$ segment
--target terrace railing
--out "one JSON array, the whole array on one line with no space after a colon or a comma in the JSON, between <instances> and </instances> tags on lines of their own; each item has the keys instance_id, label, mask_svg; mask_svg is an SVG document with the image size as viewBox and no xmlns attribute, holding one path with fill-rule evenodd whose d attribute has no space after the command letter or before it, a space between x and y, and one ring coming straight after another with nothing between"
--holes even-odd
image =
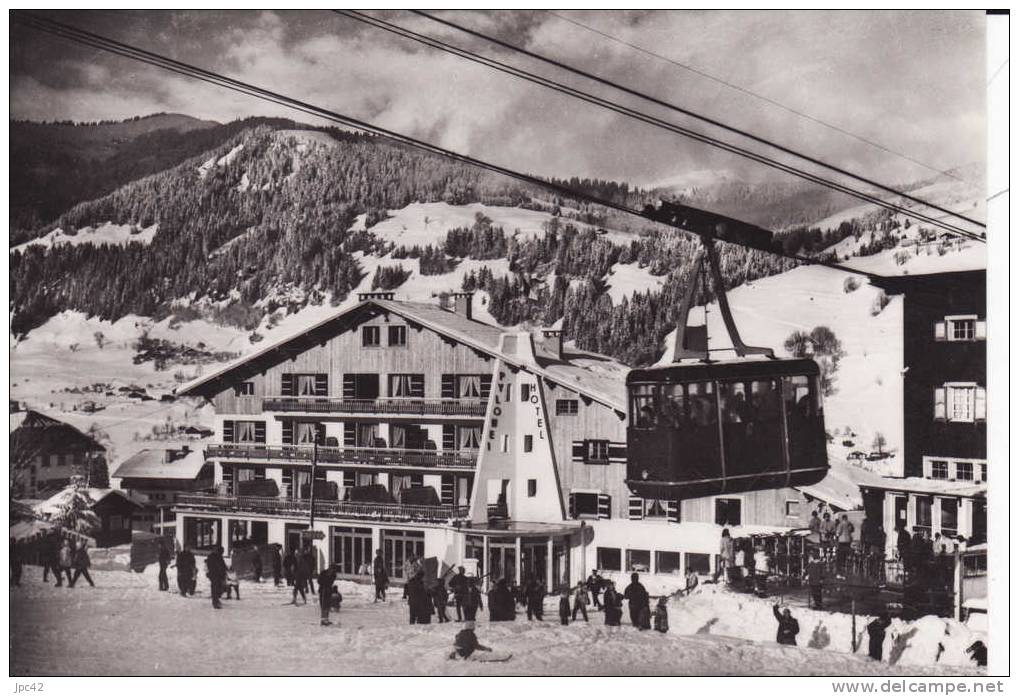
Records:
<instances>
[{"instance_id":1,"label":"terrace railing","mask_svg":"<svg viewBox=\"0 0 1019 696\"><path fill-rule=\"evenodd\" d=\"M436 399L394 398L362 399L347 399L335 397L316 397L312 396L290 397L273 396L263 399L263 410L273 412L327 413L414 416L447 416L477 418L482 418L486 415L487 401L472 399Z\"/></svg>"},{"instance_id":2,"label":"terrace railing","mask_svg":"<svg viewBox=\"0 0 1019 696\"><path fill-rule=\"evenodd\" d=\"M469 513L468 506L444 505L435 506L388 503L333 501L317 501L315 505L315 513L317 518L359 519L395 522L421 522L440 523L467 518ZM290 517L307 517L310 512L310 501L279 497L224 496L208 494L182 494L177 497L176 507L203 511L253 513Z\"/></svg>"},{"instance_id":3,"label":"terrace railing","mask_svg":"<svg viewBox=\"0 0 1019 696\"><path fill-rule=\"evenodd\" d=\"M348 464L379 467L394 467L471 470L476 466L478 450L443 451L424 449L416 449L319 446L317 455L319 464ZM312 445L275 445L228 443L206 445L206 456L258 462L281 461L310 462L312 458Z\"/></svg>"}]
</instances>

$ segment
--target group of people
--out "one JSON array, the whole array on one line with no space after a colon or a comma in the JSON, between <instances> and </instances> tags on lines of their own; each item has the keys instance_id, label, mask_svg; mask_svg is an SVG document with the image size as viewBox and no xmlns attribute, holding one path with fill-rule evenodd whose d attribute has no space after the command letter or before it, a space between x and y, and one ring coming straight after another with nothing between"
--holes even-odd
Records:
<instances>
[{"instance_id":1,"label":"group of people","mask_svg":"<svg viewBox=\"0 0 1019 696\"><path fill-rule=\"evenodd\" d=\"M91 564L86 541L82 539L76 542L53 533L45 541L42 555L43 581L47 583L52 573L57 587L64 586L65 579L67 588L73 588L80 578L84 578L92 588L96 586L89 572ZM11 543L11 576L13 584L20 585L23 560L17 544Z\"/></svg>"}]
</instances>

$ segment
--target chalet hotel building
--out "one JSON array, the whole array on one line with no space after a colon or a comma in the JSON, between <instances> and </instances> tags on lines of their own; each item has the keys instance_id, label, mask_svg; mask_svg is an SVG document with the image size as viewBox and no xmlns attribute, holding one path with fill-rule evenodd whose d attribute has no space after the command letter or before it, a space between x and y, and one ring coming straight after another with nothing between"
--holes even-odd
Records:
<instances>
[{"instance_id":1,"label":"chalet hotel building","mask_svg":"<svg viewBox=\"0 0 1019 696\"><path fill-rule=\"evenodd\" d=\"M473 319L470 293L455 294L450 310L434 304L393 300L393 293L364 293L357 304L300 333L269 346L180 388L180 394L207 398L215 406L217 440L204 453L214 469L215 493L179 494L176 506L178 540L199 550L245 538L290 548L312 538L320 563L336 563L341 576L353 576L382 549L392 579L403 581L403 563L409 556L436 558L441 569L462 564L486 579L540 577L552 588L576 581L596 566L609 573L636 570L679 579L688 565L703 573L713 571L721 524L738 527L733 531L779 530L802 525L810 499L801 491L789 488L681 501L654 501L633 497L626 485L626 367L606 357L564 347L560 331L524 332L504 329Z\"/></svg>"}]
</instances>

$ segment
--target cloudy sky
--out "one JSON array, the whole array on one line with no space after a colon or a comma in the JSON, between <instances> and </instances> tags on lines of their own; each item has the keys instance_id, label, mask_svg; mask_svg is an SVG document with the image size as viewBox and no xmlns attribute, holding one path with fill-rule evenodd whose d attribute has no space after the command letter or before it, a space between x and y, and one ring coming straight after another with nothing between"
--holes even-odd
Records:
<instances>
[{"instance_id":1,"label":"cloudy sky","mask_svg":"<svg viewBox=\"0 0 1019 696\"><path fill-rule=\"evenodd\" d=\"M717 172L757 179L777 177L766 169L693 142L323 10L299 12L61 12L48 16L476 156L539 174L622 179L642 184L689 181ZM562 11L562 15L753 92L940 170L984 160L986 74L983 12L668 12L638 13ZM707 78L600 36L548 12L450 13L445 17L867 175L889 182L914 181L932 175L928 169ZM307 121L306 116L28 29L11 22L11 118L41 120L115 119L164 111L224 121L251 115L284 115ZM487 54L725 139L735 137L568 75L404 12L377 13L382 17Z\"/></svg>"}]
</instances>

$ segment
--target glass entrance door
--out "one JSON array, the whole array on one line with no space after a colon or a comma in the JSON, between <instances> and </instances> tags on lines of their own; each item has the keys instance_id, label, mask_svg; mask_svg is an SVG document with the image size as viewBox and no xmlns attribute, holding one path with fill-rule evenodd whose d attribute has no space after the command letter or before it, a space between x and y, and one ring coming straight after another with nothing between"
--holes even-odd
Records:
<instances>
[{"instance_id":1,"label":"glass entrance door","mask_svg":"<svg viewBox=\"0 0 1019 696\"><path fill-rule=\"evenodd\" d=\"M360 574L363 566L371 567L373 557L372 550L372 536L370 528L331 527L331 542L332 562L336 565L338 574L349 575L355 575Z\"/></svg>"}]
</instances>

